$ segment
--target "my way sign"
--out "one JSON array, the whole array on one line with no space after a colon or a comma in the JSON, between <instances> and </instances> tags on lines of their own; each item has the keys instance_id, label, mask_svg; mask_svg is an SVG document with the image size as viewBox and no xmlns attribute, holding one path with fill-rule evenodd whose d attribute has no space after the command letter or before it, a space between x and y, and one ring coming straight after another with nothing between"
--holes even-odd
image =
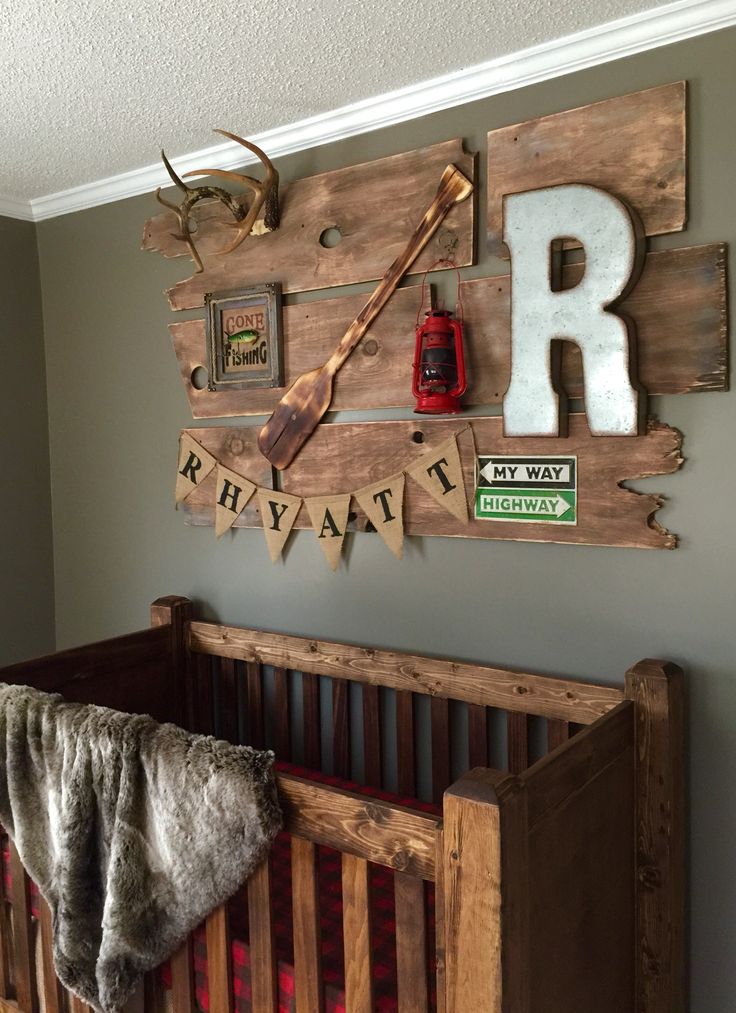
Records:
<instances>
[{"instance_id":1,"label":"my way sign","mask_svg":"<svg viewBox=\"0 0 736 1013\"><path fill-rule=\"evenodd\" d=\"M577 524L577 457L545 456L494 456L478 456L475 504L475 519L534 523Z\"/></svg>"}]
</instances>

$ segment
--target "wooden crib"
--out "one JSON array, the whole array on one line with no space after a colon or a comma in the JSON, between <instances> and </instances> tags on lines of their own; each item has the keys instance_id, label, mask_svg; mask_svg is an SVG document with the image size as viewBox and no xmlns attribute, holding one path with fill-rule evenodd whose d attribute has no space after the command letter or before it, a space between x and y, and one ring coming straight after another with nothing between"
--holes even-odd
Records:
<instances>
[{"instance_id":1,"label":"wooden crib","mask_svg":"<svg viewBox=\"0 0 736 1013\"><path fill-rule=\"evenodd\" d=\"M287 1002L281 994L274 928L273 860L263 863L247 885L249 996L233 995L233 904L212 912L198 943L193 936L171 960L165 974L151 972L135 1005L147 1013L236 1010L371 1013L377 1009L453 1013L680 1013L685 1010L683 815L683 687L681 670L666 662L642 661L628 672L622 689L544 676L195 621L189 600L169 596L153 603L151 629L0 670L0 680L61 692L68 698L172 720L193 730L276 750L277 758L332 775L329 779L279 772L279 789L290 839L293 997ZM84 1013L88 1008L61 988L52 971L50 911L35 894L11 846L0 913L0 1010ZM342 1005L326 994L317 853L336 848L341 869ZM376 866L388 869L393 883L392 994L378 1001L373 962L376 951L370 893ZM206 946L206 999L195 979L195 946ZM399 802L423 795L436 806ZM359 784L385 790L367 796Z\"/></svg>"}]
</instances>

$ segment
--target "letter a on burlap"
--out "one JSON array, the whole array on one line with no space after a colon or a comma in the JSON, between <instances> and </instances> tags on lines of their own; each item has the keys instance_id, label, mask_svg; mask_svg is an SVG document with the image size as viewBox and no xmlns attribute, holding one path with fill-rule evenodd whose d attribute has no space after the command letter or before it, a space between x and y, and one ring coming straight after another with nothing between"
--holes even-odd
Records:
<instances>
[{"instance_id":1,"label":"letter a on burlap","mask_svg":"<svg viewBox=\"0 0 736 1013\"><path fill-rule=\"evenodd\" d=\"M405 478L403 472L389 478L356 491L353 495L392 553L400 560L403 555L403 505Z\"/></svg>"},{"instance_id":2,"label":"letter a on burlap","mask_svg":"<svg viewBox=\"0 0 736 1013\"><path fill-rule=\"evenodd\" d=\"M264 533L271 561L275 563L280 556L298 515L302 502L301 497L275 491L258 488L258 498Z\"/></svg>"},{"instance_id":3,"label":"letter a on burlap","mask_svg":"<svg viewBox=\"0 0 736 1013\"><path fill-rule=\"evenodd\" d=\"M441 445L423 455L406 470L436 501L463 523L468 523L468 511L461 460L455 434Z\"/></svg>"},{"instance_id":4,"label":"letter a on burlap","mask_svg":"<svg viewBox=\"0 0 736 1013\"><path fill-rule=\"evenodd\" d=\"M215 467L217 463L216 459L186 432L182 432L180 436L178 469L175 495L177 504L185 499L193 490L199 486Z\"/></svg>"},{"instance_id":5,"label":"letter a on burlap","mask_svg":"<svg viewBox=\"0 0 736 1013\"><path fill-rule=\"evenodd\" d=\"M305 503L319 543L332 570L337 569L345 535L350 502L351 494L346 495L315 497L305 499Z\"/></svg>"}]
</instances>

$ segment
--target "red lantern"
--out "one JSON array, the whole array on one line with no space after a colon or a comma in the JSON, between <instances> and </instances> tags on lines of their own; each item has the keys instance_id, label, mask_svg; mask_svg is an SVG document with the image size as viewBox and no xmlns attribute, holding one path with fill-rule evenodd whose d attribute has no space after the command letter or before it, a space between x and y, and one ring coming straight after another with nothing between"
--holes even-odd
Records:
<instances>
[{"instance_id":1,"label":"red lantern","mask_svg":"<svg viewBox=\"0 0 736 1013\"><path fill-rule=\"evenodd\" d=\"M417 328L412 390L417 402L415 412L430 414L456 414L462 410L460 400L466 389L466 381L461 323L452 317L451 312L442 308L426 312L426 321Z\"/></svg>"}]
</instances>

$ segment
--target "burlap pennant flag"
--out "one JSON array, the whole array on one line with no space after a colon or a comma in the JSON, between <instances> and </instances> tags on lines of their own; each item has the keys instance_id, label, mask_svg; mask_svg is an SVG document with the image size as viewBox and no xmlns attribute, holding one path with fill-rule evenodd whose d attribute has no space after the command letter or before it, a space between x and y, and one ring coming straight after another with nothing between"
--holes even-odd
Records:
<instances>
[{"instance_id":1,"label":"burlap pennant flag","mask_svg":"<svg viewBox=\"0 0 736 1013\"><path fill-rule=\"evenodd\" d=\"M295 522L302 503L302 498L284 493L258 488L258 499L263 525L263 529L270 557L274 563L278 560Z\"/></svg>"},{"instance_id":2,"label":"burlap pennant flag","mask_svg":"<svg viewBox=\"0 0 736 1013\"><path fill-rule=\"evenodd\" d=\"M216 459L186 432L182 432L180 437L178 469L175 495L177 504L181 502L203 482L217 464Z\"/></svg>"},{"instance_id":3,"label":"burlap pennant flag","mask_svg":"<svg viewBox=\"0 0 736 1013\"><path fill-rule=\"evenodd\" d=\"M353 495L389 548L399 560L403 555L403 505L405 478L403 472L389 478L358 490Z\"/></svg>"},{"instance_id":4,"label":"burlap pennant flag","mask_svg":"<svg viewBox=\"0 0 736 1013\"><path fill-rule=\"evenodd\" d=\"M468 523L468 512L462 466L457 441L457 433L439 446L423 455L416 462L406 469L406 473L410 475L446 509L463 523Z\"/></svg>"},{"instance_id":5,"label":"burlap pennant flag","mask_svg":"<svg viewBox=\"0 0 736 1013\"><path fill-rule=\"evenodd\" d=\"M337 569L343 545L349 510L351 494L316 497L304 499L314 529L321 547L333 572Z\"/></svg>"},{"instance_id":6,"label":"burlap pennant flag","mask_svg":"<svg viewBox=\"0 0 736 1013\"><path fill-rule=\"evenodd\" d=\"M215 508L215 533L218 538L233 526L234 522L248 503L256 489L254 484L241 476L218 463L216 477Z\"/></svg>"}]
</instances>

